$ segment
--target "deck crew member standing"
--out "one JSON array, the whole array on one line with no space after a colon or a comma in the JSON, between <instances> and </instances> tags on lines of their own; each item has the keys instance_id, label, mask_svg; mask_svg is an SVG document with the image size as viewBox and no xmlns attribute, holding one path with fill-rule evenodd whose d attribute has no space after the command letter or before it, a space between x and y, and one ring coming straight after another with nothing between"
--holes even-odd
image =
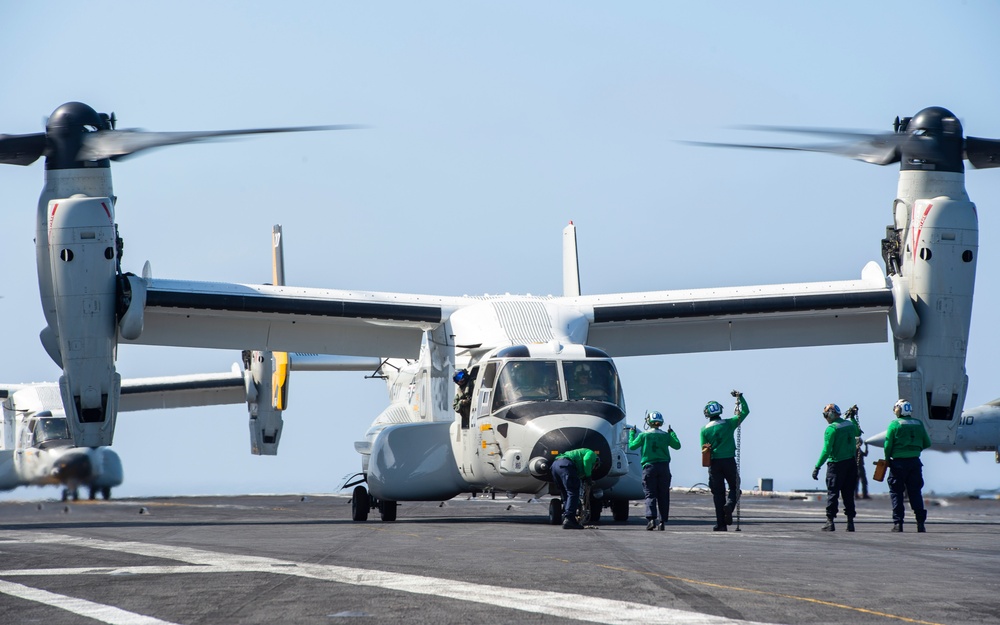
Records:
<instances>
[{"instance_id":1,"label":"deck crew member standing","mask_svg":"<svg viewBox=\"0 0 1000 625\"><path fill-rule=\"evenodd\" d=\"M853 406L848 413L850 420L843 419L839 408L835 403L824 406L823 415L828 424L824 434L824 445L820 456L812 473L812 478L816 481L822 464L827 463L826 483L827 489L826 524L822 527L822 531L835 531L834 520L838 513L838 497L843 499L844 512L847 519L847 532L855 531L854 523L855 511L854 493L857 485L856 440L861 431L856 419L857 407Z\"/></svg>"},{"instance_id":2,"label":"deck crew member standing","mask_svg":"<svg viewBox=\"0 0 1000 625\"><path fill-rule=\"evenodd\" d=\"M903 532L904 504L904 489L908 498L917 523L917 532L926 532L925 523L927 512L924 506L921 491L923 485L922 472L922 464L919 457L922 450L930 447L931 442L922 421L912 418L912 407L909 401L900 398L892 408L896 417L888 426L884 446L884 455L889 467L889 476L887 480L892 504L893 532Z\"/></svg>"},{"instance_id":3,"label":"deck crew member standing","mask_svg":"<svg viewBox=\"0 0 1000 625\"><path fill-rule=\"evenodd\" d=\"M660 430L665 420L659 411L649 411L646 415L646 424L649 430L638 434L634 426L630 429L628 449L641 449L642 483L645 499L645 508L647 523L647 530L653 530L657 528L662 531L669 517L670 488L671 484L670 459L670 448L679 450L681 445L676 433L668 426L666 432ZM657 511L659 511L659 524L657 524Z\"/></svg>"},{"instance_id":4,"label":"deck crew member standing","mask_svg":"<svg viewBox=\"0 0 1000 625\"><path fill-rule=\"evenodd\" d=\"M710 421L701 429L700 438L702 448L709 445L711 456L709 471L709 487L712 493L716 516L716 524L712 531L727 531L727 525L732 524L732 514L739 500L741 484L738 468L735 458L736 448L734 437L735 430L749 414L749 409L746 401L741 392L733 390L732 394L738 401L737 415L728 419L721 419L723 408L719 402L711 401L704 407L704 414ZM728 483L729 489L727 501L726 487Z\"/></svg>"}]
</instances>

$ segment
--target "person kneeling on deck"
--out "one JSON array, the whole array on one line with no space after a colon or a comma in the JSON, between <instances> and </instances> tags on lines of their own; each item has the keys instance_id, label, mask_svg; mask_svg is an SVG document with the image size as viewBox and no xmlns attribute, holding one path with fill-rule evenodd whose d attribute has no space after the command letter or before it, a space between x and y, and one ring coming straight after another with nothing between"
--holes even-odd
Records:
<instances>
[{"instance_id":1,"label":"person kneeling on deck","mask_svg":"<svg viewBox=\"0 0 1000 625\"><path fill-rule=\"evenodd\" d=\"M576 517L581 503L580 493L581 480L588 481L592 480L593 473L599 466L601 457L594 451L585 447L565 452L557 456L551 465L551 472L560 491L563 503L563 529L584 529Z\"/></svg>"}]
</instances>

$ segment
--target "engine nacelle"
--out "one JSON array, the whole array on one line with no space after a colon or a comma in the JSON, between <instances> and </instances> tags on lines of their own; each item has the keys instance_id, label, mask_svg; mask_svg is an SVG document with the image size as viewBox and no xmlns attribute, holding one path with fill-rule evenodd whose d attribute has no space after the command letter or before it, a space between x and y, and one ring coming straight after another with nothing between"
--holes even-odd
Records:
<instances>
[{"instance_id":1,"label":"engine nacelle","mask_svg":"<svg viewBox=\"0 0 1000 625\"><path fill-rule=\"evenodd\" d=\"M63 371L59 384L71 432L76 445L88 447L108 446L112 443L121 381L115 369L116 336L115 319L116 293L116 239L110 198L75 197L49 201L48 218L49 259L57 323L55 344ZM47 328L50 342L53 328Z\"/></svg>"},{"instance_id":2,"label":"engine nacelle","mask_svg":"<svg viewBox=\"0 0 1000 625\"><path fill-rule=\"evenodd\" d=\"M968 385L965 364L971 319L978 246L978 223L975 205L963 197L965 192L944 186L949 195L914 200L909 211L909 223L901 249L902 283L894 277L893 291L899 316L894 325L899 394L913 405L914 415L926 423L931 440L938 444L953 444ZM904 308L911 302L919 324L905 318L910 315ZM938 174L944 182L956 183L943 174ZM909 302L899 301L903 294L908 295Z\"/></svg>"},{"instance_id":3,"label":"engine nacelle","mask_svg":"<svg viewBox=\"0 0 1000 625\"><path fill-rule=\"evenodd\" d=\"M449 435L451 423L447 422L396 423L383 428L372 444L368 468L367 481L372 495L382 500L395 501L422 501L445 500L472 489L459 474Z\"/></svg>"},{"instance_id":4,"label":"engine nacelle","mask_svg":"<svg viewBox=\"0 0 1000 625\"><path fill-rule=\"evenodd\" d=\"M245 351L244 356L244 372L248 404L251 453L255 455L277 455L283 423L282 411L273 405L274 391L274 367L271 351Z\"/></svg>"}]
</instances>

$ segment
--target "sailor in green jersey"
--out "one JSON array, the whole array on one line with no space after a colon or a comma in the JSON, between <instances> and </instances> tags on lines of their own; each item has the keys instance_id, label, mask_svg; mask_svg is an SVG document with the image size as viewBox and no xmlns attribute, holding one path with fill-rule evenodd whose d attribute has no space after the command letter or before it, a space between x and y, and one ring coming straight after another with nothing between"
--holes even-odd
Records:
<instances>
[{"instance_id":1,"label":"sailor in green jersey","mask_svg":"<svg viewBox=\"0 0 1000 625\"><path fill-rule=\"evenodd\" d=\"M856 513L855 508L854 495L858 478L856 461L857 437L862 433L856 420L857 406L852 406L847 413L850 420L842 419L839 407L835 403L824 406L823 415L828 424L824 434L824 446L812 474L814 480L818 479L820 467L827 463L826 483L827 489L826 524L822 527L822 531L835 531L834 520L838 512L838 497L842 498L845 515L847 519L847 532L855 532L854 521Z\"/></svg>"},{"instance_id":2,"label":"sailor in green jersey","mask_svg":"<svg viewBox=\"0 0 1000 625\"><path fill-rule=\"evenodd\" d=\"M563 512L563 529L583 529L582 525L577 521L576 517L580 504L580 494L581 480L592 480L594 471L600 466L600 459L597 453L590 449L582 448L568 451L557 456L551 465L551 472L559 489L564 503Z\"/></svg>"},{"instance_id":3,"label":"sailor in green jersey","mask_svg":"<svg viewBox=\"0 0 1000 625\"><path fill-rule=\"evenodd\" d=\"M904 489L909 499L911 508L917 523L917 532L926 532L925 523L927 512L924 506L921 491L923 485L922 472L922 464L919 457L922 450L930 447L931 442L922 421L912 418L912 406L906 399L899 399L892 409L896 417L888 426L884 446L884 454L889 467L889 476L887 480L890 491L893 515L893 532L903 532L904 504Z\"/></svg>"},{"instance_id":4,"label":"sailor in green jersey","mask_svg":"<svg viewBox=\"0 0 1000 625\"><path fill-rule=\"evenodd\" d=\"M645 509L647 521L647 530L659 529L664 531L664 524L668 521L669 511L671 476L669 465L670 461L670 448L680 449L681 445L675 432L668 426L666 432L660 430L665 420L659 411L649 411L646 415L646 424L649 430L638 434L634 426L629 431L629 449L641 449L642 483L645 499ZM659 510L659 524L657 525L657 510Z\"/></svg>"},{"instance_id":5,"label":"sailor in green jersey","mask_svg":"<svg viewBox=\"0 0 1000 625\"><path fill-rule=\"evenodd\" d=\"M732 524L732 514L739 500L741 483L737 464L735 459L736 449L734 434L735 430L749 414L749 409L746 401L741 392L733 390L732 395L738 399L737 415L728 419L721 419L723 408L719 402L711 401L705 406L704 413L710 422L701 429L700 438L702 448L709 446L711 450L711 460L709 468L709 487L712 492L716 515L716 524L712 531L727 531L727 525ZM726 493L727 483L729 488L728 499Z\"/></svg>"}]
</instances>

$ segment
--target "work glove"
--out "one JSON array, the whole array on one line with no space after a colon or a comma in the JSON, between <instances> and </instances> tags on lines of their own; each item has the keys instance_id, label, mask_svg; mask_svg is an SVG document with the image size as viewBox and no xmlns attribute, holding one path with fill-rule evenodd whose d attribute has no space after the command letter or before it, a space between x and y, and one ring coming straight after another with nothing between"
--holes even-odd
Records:
<instances>
[{"instance_id":1,"label":"work glove","mask_svg":"<svg viewBox=\"0 0 1000 625\"><path fill-rule=\"evenodd\" d=\"M673 432L672 427L669 425L668 425L667 430L668 434L670 432Z\"/></svg>"},{"instance_id":2,"label":"work glove","mask_svg":"<svg viewBox=\"0 0 1000 625\"><path fill-rule=\"evenodd\" d=\"M812 473L812 479L817 480L818 480L819 471L820 471L819 467L815 467Z\"/></svg>"},{"instance_id":3,"label":"work glove","mask_svg":"<svg viewBox=\"0 0 1000 625\"><path fill-rule=\"evenodd\" d=\"M742 396L742 392L741 392L737 390L732 390L731 393L732 396L737 398L741 396Z\"/></svg>"}]
</instances>

